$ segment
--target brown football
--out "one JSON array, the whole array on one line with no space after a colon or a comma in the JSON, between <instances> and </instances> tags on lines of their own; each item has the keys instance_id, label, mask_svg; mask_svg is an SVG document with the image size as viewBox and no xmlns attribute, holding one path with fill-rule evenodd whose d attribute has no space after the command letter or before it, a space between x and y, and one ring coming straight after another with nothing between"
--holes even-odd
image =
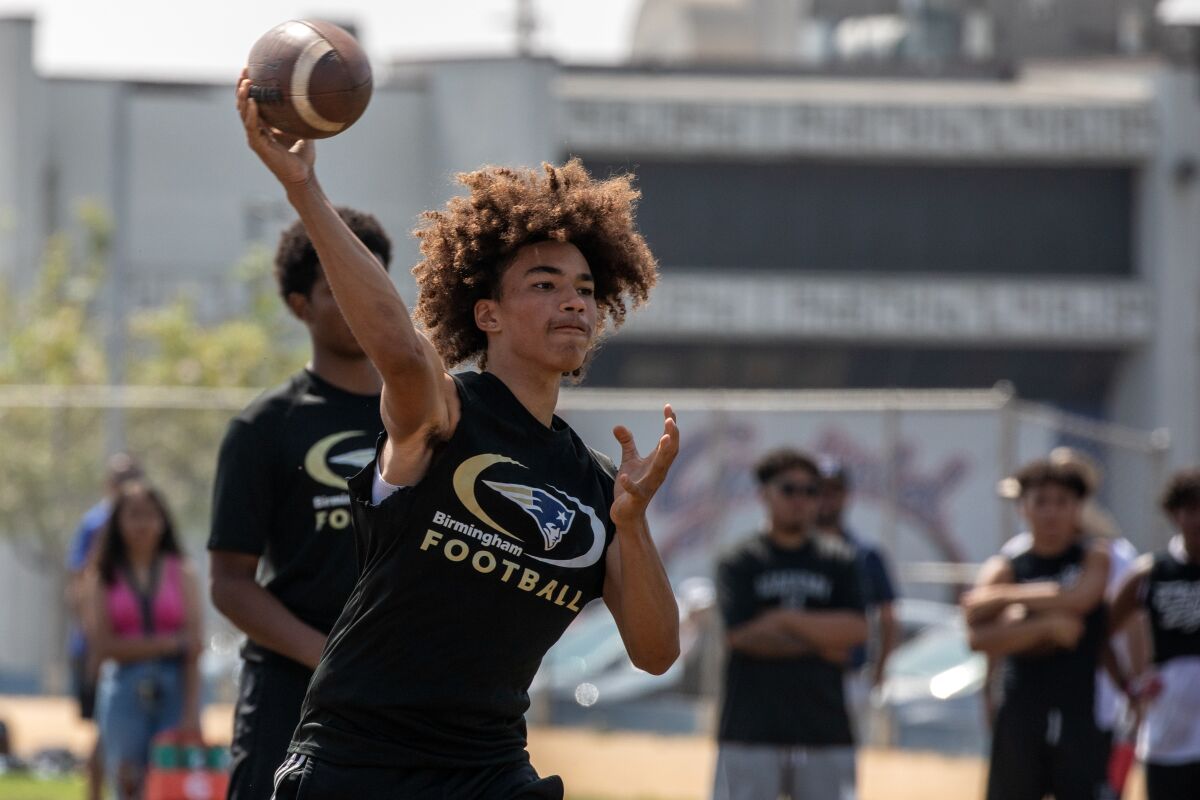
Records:
<instances>
[{"instance_id":1,"label":"brown football","mask_svg":"<svg viewBox=\"0 0 1200 800\"><path fill-rule=\"evenodd\" d=\"M356 121L366 109L372 93L372 75L368 59L354 37L343 29L329 22L309 20L293 20L278 25L259 38L252 48L248 60L248 76L251 81L250 96L257 101L261 118L269 125L295 137L307 139L327 138L342 132Z\"/></svg>"}]
</instances>

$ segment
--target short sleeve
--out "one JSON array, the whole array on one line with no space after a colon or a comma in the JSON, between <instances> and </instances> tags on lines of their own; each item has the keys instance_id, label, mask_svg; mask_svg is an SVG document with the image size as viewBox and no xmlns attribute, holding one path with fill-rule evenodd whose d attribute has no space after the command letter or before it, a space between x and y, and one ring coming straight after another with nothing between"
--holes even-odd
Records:
<instances>
[{"instance_id":1,"label":"short sleeve","mask_svg":"<svg viewBox=\"0 0 1200 800\"><path fill-rule=\"evenodd\" d=\"M377 503L374 498L375 480L377 475L382 477L380 462L388 436L385 430L377 435L372 460L347 480L348 493L355 506L360 506L376 517L383 512L375 510L390 508L394 503L391 499L398 495L402 496L410 494L411 486L397 486Z\"/></svg>"},{"instance_id":2,"label":"short sleeve","mask_svg":"<svg viewBox=\"0 0 1200 800\"><path fill-rule=\"evenodd\" d=\"M81 572L87 565L90 553L98 532L103 526L103 522L97 524L92 518L93 514L89 512L80 523L71 541L67 556L66 567L69 572Z\"/></svg>"},{"instance_id":3,"label":"short sleeve","mask_svg":"<svg viewBox=\"0 0 1200 800\"><path fill-rule=\"evenodd\" d=\"M212 519L208 549L261 555L266 548L275 501L275 491L270 454L278 450L278 443L270 441L261 426L237 418L230 423L220 448L214 484Z\"/></svg>"},{"instance_id":4,"label":"short sleeve","mask_svg":"<svg viewBox=\"0 0 1200 800\"><path fill-rule=\"evenodd\" d=\"M868 605L881 605L894 602L898 596L885 561L878 550L871 548L863 552L863 568L866 585L866 595L865 599Z\"/></svg>"},{"instance_id":5,"label":"short sleeve","mask_svg":"<svg viewBox=\"0 0 1200 800\"><path fill-rule=\"evenodd\" d=\"M726 627L730 629L749 621L757 614L758 610L753 587L753 573L742 559L730 558L723 561L718 565L716 587L718 605Z\"/></svg>"},{"instance_id":6,"label":"short sleeve","mask_svg":"<svg viewBox=\"0 0 1200 800\"><path fill-rule=\"evenodd\" d=\"M1110 569L1106 594L1107 598L1111 601L1115 597L1126 577L1133 569L1138 557L1138 551L1127 539L1121 538L1112 541L1110 548Z\"/></svg>"},{"instance_id":7,"label":"short sleeve","mask_svg":"<svg viewBox=\"0 0 1200 800\"><path fill-rule=\"evenodd\" d=\"M382 431L377 437L374 456L370 462L349 479L347 483L354 523L353 528L358 567L360 573L379 555L387 540L393 539L387 533L403 530L414 496L412 486L399 487L376 505L373 499L374 476L379 472L379 463L387 437L386 431Z\"/></svg>"},{"instance_id":8,"label":"short sleeve","mask_svg":"<svg viewBox=\"0 0 1200 800\"><path fill-rule=\"evenodd\" d=\"M1140 582L1137 594L1138 603L1146 609L1150 611L1152 585L1160 579L1165 560L1170 558L1170 554L1156 553L1147 557L1151 559L1150 568Z\"/></svg>"},{"instance_id":9,"label":"short sleeve","mask_svg":"<svg viewBox=\"0 0 1200 800\"><path fill-rule=\"evenodd\" d=\"M864 594L864 578L860 559L849 558L842 562L840 567L834 572L834 582L830 605L831 608L861 611L865 611L866 605L866 598Z\"/></svg>"},{"instance_id":10,"label":"short sleeve","mask_svg":"<svg viewBox=\"0 0 1200 800\"><path fill-rule=\"evenodd\" d=\"M610 481L614 482L618 472L618 468L615 462L610 457L598 450L589 447L588 449L592 458L603 474L607 476Z\"/></svg>"}]
</instances>

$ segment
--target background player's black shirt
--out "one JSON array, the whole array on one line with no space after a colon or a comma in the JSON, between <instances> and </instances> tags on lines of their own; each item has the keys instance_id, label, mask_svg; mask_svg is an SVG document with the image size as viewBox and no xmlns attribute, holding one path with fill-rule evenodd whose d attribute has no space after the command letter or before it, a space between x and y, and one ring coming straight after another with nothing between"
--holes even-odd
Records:
<instances>
[{"instance_id":1,"label":"background player's black shirt","mask_svg":"<svg viewBox=\"0 0 1200 800\"><path fill-rule=\"evenodd\" d=\"M787 745L838 746L854 743L844 700L842 666L813 655L796 658L760 658L731 649L725 679L725 689L718 737L719 741ZM861 579L853 547L839 538L814 534L797 550L776 547L764 533L742 544L719 562L717 573L718 599L726 627L732 629L771 609L783 607L810 610L864 610Z\"/></svg>"},{"instance_id":2,"label":"background player's black shirt","mask_svg":"<svg viewBox=\"0 0 1200 800\"><path fill-rule=\"evenodd\" d=\"M378 395L358 395L341 390L308 371L300 371L281 386L260 396L231 421L221 446L215 481L212 526L208 549L260 555L259 581L301 620L326 634L330 631L354 585L357 572L346 478L359 471L374 456L374 443L382 427ZM258 645L247 644L246 657L262 657L267 651Z\"/></svg>"},{"instance_id":3,"label":"background player's black shirt","mask_svg":"<svg viewBox=\"0 0 1200 800\"><path fill-rule=\"evenodd\" d=\"M609 517L615 471L611 461L593 453L557 416L551 429L538 422L494 375L468 373L456 377L462 413L451 439L437 448L426 476L416 486L399 490L375 507L370 504L374 465L350 480L362 574L331 636L309 689L291 750L336 763L424 767L469 767L523 760L528 689L546 651L587 603L603 594L606 549L614 532Z\"/></svg>"},{"instance_id":4,"label":"background player's black shirt","mask_svg":"<svg viewBox=\"0 0 1200 800\"><path fill-rule=\"evenodd\" d=\"M1106 634L1105 607L1101 601L1084 619L1084 632L1075 648L1041 655L1014 655L1006 659L1004 675L1004 701L1040 707L1075 708L1086 709L1089 716L1094 711L1095 675ZM1010 558L1015 583L1054 581L1065 587L1072 585L1082 573L1087 550L1077 541L1056 557L1039 556L1029 549Z\"/></svg>"},{"instance_id":5,"label":"background player's black shirt","mask_svg":"<svg viewBox=\"0 0 1200 800\"><path fill-rule=\"evenodd\" d=\"M1155 554L1144 588L1144 602L1149 613L1153 645L1153 662L1161 665L1174 658L1200 655L1200 565L1182 560L1173 552L1160 552Z\"/></svg>"}]
</instances>

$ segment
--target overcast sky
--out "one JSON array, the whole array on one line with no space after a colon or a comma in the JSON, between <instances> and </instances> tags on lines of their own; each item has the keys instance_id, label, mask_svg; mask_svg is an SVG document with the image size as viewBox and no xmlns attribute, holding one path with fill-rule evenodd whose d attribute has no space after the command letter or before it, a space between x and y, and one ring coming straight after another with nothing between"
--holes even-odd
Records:
<instances>
[{"instance_id":1,"label":"overcast sky","mask_svg":"<svg viewBox=\"0 0 1200 800\"><path fill-rule=\"evenodd\" d=\"M107 76L184 79L221 79L237 72L255 39L277 23L293 18L314 17L356 22L364 48L377 63L389 60L513 52L516 0L205 0L193 4L171 0L0 0L0 17L32 16L36 19L35 60L39 70L48 75ZM624 59L641 0L533 0L540 28L535 40L538 52L574 62L610 62Z\"/></svg>"}]
</instances>

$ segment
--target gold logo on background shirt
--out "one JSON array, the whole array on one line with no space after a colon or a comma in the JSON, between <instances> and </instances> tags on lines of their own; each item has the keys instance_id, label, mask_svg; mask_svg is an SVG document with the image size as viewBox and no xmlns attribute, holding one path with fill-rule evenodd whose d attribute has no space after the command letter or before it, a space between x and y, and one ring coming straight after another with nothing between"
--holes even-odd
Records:
<instances>
[{"instance_id":1,"label":"gold logo on background shirt","mask_svg":"<svg viewBox=\"0 0 1200 800\"><path fill-rule=\"evenodd\" d=\"M326 486L342 490L347 490L347 481L330 468L330 462L340 465L345 465L359 470L366 466L374 456L374 448L363 448L338 455L331 460L328 454L330 450L338 444L350 438L364 435L364 431L345 431L327 436L315 443L309 450L304 459L304 469L313 480Z\"/></svg>"}]
</instances>

